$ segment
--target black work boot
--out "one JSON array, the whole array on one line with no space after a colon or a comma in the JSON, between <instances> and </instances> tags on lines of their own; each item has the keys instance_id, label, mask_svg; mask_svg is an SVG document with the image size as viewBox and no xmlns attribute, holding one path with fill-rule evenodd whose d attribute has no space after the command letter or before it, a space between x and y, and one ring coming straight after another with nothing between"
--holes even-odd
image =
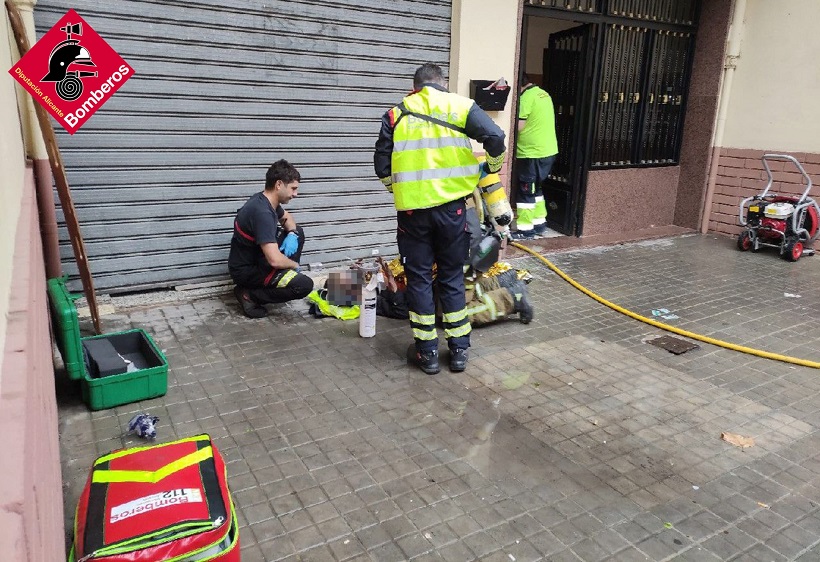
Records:
<instances>
[{"instance_id":1,"label":"black work boot","mask_svg":"<svg viewBox=\"0 0 820 562\"><path fill-rule=\"evenodd\" d=\"M459 348L450 348L450 356L449 367L452 372L461 372L465 370L468 359L467 350Z\"/></svg>"},{"instance_id":2,"label":"black work boot","mask_svg":"<svg viewBox=\"0 0 820 562\"><path fill-rule=\"evenodd\" d=\"M526 287L520 280L518 283L509 289L511 292L515 301L515 306L514 311L519 313L519 319L522 324L529 324L532 320L534 316L534 309L529 300Z\"/></svg>"},{"instance_id":3,"label":"black work boot","mask_svg":"<svg viewBox=\"0 0 820 562\"><path fill-rule=\"evenodd\" d=\"M234 290L235 297L236 297L244 314L250 318L262 318L268 315L267 309L252 299L247 289L236 286Z\"/></svg>"},{"instance_id":4,"label":"black work boot","mask_svg":"<svg viewBox=\"0 0 820 562\"><path fill-rule=\"evenodd\" d=\"M426 352L416 351L415 358L415 362L421 369L425 373L429 375L434 375L440 372L440 367L438 355L438 350L431 350Z\"/></svg>"}]
</instances>

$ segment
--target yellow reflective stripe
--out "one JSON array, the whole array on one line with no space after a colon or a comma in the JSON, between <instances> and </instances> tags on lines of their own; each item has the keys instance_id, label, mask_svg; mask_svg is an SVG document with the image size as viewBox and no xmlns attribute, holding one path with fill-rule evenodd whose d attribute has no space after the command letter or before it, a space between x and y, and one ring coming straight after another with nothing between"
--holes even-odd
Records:
<instances>
[{"instance_id":1,"label":"yellow reflective stripe","mask_svg":"<svg viewBox=\"0 0 820 562\"><path fill-rule=\"evenodd\" d=\"M153 445L131 448L110 453L99 458L94 463L95 466L99 464L150 449L156 449L160 447L165 447L183 443L203 441L209 441L210 439L207 435L201 434L201 435L185 438L159 445Z\"/></svg>"},{"instance_id":2,"label":"yellow reflective stripe","mask_svg":"<svg viewBox=\"0 0 820 562\"><path fill-rule=\"evenodd\" d=\"M431 330L425 330L413 328L412 332L415 339L418 339L424 341L428 341L437 339L438 335L435 329Z\"/></svg>"},{"instance_id":3,"label":"yellow reflective stripe","mask_svg":"<svg viewBox=\"0 0 820 562\"><path fill-rule=\"evenodd\" d=\"M470 306L467 310L468 315L471 316L485 311L488 310L488 306L485 304L481 304L483 305L478 305L471 307Z\"/></svg>"},{"instance_id":4,"label":"yellow reflective stripe","mask_svg":"<svg viewBox=\"0 0 820 562\"><path fill-rule=\"evenodd\" d=\"M286 286L298 273L294 270L288 270L277 283L276 288L282 288Z\"/></svg>"},{"instance_id":5,"label":"yellow reflective stripe","mask_svg":"<svg viewBox=\"0 0 820 562\"><path fill-rule=\"evenodd\" d=\"M185 456L162 467L156 471L109 470L98 470L93 472L92 482L97 483L134 482L141 483L157 483L170 475L208 459L213 457L213 451L211 446L207 447Z\"/></svg>"},{"instance_id":6,"label":"yellow reflective stripe","mask_svg":"<svg viewBox=\"0 0 820 562\"><path fill-rule=\"evenodd\" d=\"M422 149L435 149L453 146L467 148L471 148L470 140L466 137L457 137L448 136L444 137L439 137L403 140L394 143L393 152L397 152Z\"/></svg>"},{"instance_id":7,"label":"yellow reflective stripe","mask_svg":"<svg viewBox=\"0 0 820 562\"><path fill-rule=\"evenodd\" d=\"M468 323L456 328L448 329L450 328L445 328L445 337L448 339L456 337L460 337L468 335L471 331L471 325Z\"/></svg>"},{"instance_id":8,"label":"yellow reflective stripe","mask_svg":"<svg viewBox=\"0 0 820 562\"><path fill-rule=\"evenodd\" d=\"M498 316L498 312L495 303L492 298L487 294L482 295L482 300L488 308L493 319L496 319Z\"/></svg>"},{"instance_id":9,"label":"yellow reflective stripe","mask_svg":"<svg viewBox=\"0 0 820 562\"><path fill-rule=\"evenodd\" d=\"M449 323L455 323L459 322L465 318L466 318L466 309L461 310L456 312L448 313L443 313L443 321Z\"/></svg>"},{"instance_id":10,"label":"yellow reflective stripe","mask_svg":"<svg viewBox=\"0 0 820 562\"><path fill-rule=\"evenodd\" d=\"M502 152L499 156L494 157L487 155L486 159L490 172L497 172L501 167L503 163L506 153Z\"/></svg>"},{"instance_id":11,"label":"yellow reflective stripe","mask_svg":"<svg viewBox=\"0 0 820 562\"><path fill-rule=\"evenodd\" d=\"M435 315L421 315L414 312L410 310L409 315L410 321L417 324L426 325L435 325Z\"/></svg>"},{"instance_id":12,"label":"yellow reflective stripe","mask_svg":"<svg viewBox=\"0 0 820 562\"><path fill-rule=\"evenodd\" d=\"M478 173L478 169L477 165L470 165L458 167L430 169L425 169L413 171L408 171L394 172L393 177L394 183L400 183L418 181L424 181L438 179L447 179L457 177L470 176Z\"/></svg>"}]
</instances>

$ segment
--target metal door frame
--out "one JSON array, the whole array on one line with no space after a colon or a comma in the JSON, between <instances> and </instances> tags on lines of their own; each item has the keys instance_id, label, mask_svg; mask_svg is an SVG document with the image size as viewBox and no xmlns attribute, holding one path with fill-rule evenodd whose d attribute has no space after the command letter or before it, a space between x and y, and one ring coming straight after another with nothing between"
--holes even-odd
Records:
<instances>
[{"instance_id":1,"label":"metal door frame","mask_svg":"<svg viewBox=\"0 0 820 562\"><path fill-rule=\"evenodd\" d=\"M581 122L581 134L577 137L584 140L579 148L581 155L578 162L579 172L577 189L573 190L574 236L581 237L583 230L583 211L585 204L592 152L592 143L594 135L594 115L597 99L592 93L598 90L602 71L602 55L604 47L604 26L613 24L634 27L638 26L652 30L660 30L692 33L694 37L691 48L690 61L686 69L686 78L685 93L681 111L685 117L687 110L694 51L697 39L697 32L701 9L701 2L696 0L693 25L662 23L650 20L625 17L608 14L603 10L599 13L578 11L544 6L523 6L519 51L519 60L526 61L527 28L531 17L537 17L571 21L581 24L593 24L590 33L591 39L588 44L585 77L585 83L582 87L582 98L586 103L581 104L585 109ZM518 95L513 106L513 135L516 143L518 136ZM629 168L654 167L679 165L679 162L667 164L640 164L629 166ZM678 137L678 152L676 160L679 160L681 143ZM682 137L683 123L677 134ZM518 73L524 73L525 64Z\"/></svg>"}]
</instances>

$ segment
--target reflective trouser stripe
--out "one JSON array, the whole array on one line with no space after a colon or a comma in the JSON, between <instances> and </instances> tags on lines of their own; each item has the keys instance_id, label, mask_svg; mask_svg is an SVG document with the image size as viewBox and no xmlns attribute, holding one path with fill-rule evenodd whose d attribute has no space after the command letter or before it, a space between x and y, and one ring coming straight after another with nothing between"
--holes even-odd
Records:
<instances>
[{"instance_id":1,"label":"reflective trouser stripe","mask_svg":"<svg viewBox=\"0 0 820 562\"><path fill-rule=\"evenodd\" d=\"M423 341L428 341L437 339L438 335L435 326L435 315L422 315L412 311L408 311L414 338Z\"/></svg>"},{"instance_id":2,"label":"reflective trouser stripe","mask_svg":"<svg viewBox=\"0 0 820 562\"><path fill-rule=\"evenodd\" d=\"M517 202L517 229L525 231L534 229L534 222L536 211L536 203L527 203Z\"/></svg>"},{"instance_id":3,"label":"reflective trouser stripe","mask_svg":"<svg viewBox=\"0 0 820 562\"><path fill-rule=\"evenodd\" d=\"M435 325L435 315L421 315L416 313L412 311L409 311L409 317L411 322L422 325Z\"/></svg>"},{"instance_id":4,"label":"reflective trouser stripe","mask_svg":"<svg viewBox=\"0 0 820 562\"><path fill-rule=\"evenodd\" d=\"M539 195L535 197L535 206L532 224L537 225L546 223L547 211L543 195Z\"/></svg>"},{"instance_id":5,"label":"reflective trouser stripe","mask_svg":"<svg viewBox=\"0 0 820 562\"><path fill-rule=\"evenodd\" d=\"M448 339L465 336L471 332L471 326L469 322L461 326L454 328L444 328L445 337Z\"/></svg>"},{"instance_id":6,"label":"reflective trouser stripe","mask_svg":"<svg viewBox=\"0 0 820 562\"><path fill-rule=\"evenodd\" d=\"M276 287L281 288L285 287L298 273L294 270L288 270L277 283Z\"/></svg>"},{"instance_id":7,"label":"reflective trouser stripe","mask_svg":"<svg viewBox=\"0 0 820 562\"><path fill-rule=\"evenodd\" d=\"M443 321L447 323L451 323L455 324L459 323L466 318L467 314L466 310L462 310L457 312L447 313L443 313Z\"/></svg>"},{"instance_id":8,"label":"reflective trouser stripe","mask_svg":"<svg viewBox=\"0 0 820 562\"><path fill-rule=\"evenodd\" d=\"M413 338L424 341L436 340L438 336L435 327L428 329L421 329L413 327L412 331L413 333Z\"/></svg>"},{"instance_id":9,"label":"reflective trouser stripe","mask_svg":"<svg viewBox=\"0 0 820 562\"><path fill-rule=\"evenodd\" d=\"M425 138L413 140L406 140L395 142L393 148L393 153L404 151L423 149L434 149L448 147L472 148L469 138L463 136L455 137L447 137L429 138Z\"/></svg>"},{"instance_id":10,"label":"reflective trouser stripe","mask_svg":"<svg viewBox=\"0 0 820 562\"><path fill-rule=\"evenodd\" d=\"M422 181L426 181L438 179L444 179L461 177L475 175L478 173L478 164L474 165L446 168L425 169L413 171L397 172L393 174L393 183L396 184L405 182Z\"/></svg>"}]
</instances>

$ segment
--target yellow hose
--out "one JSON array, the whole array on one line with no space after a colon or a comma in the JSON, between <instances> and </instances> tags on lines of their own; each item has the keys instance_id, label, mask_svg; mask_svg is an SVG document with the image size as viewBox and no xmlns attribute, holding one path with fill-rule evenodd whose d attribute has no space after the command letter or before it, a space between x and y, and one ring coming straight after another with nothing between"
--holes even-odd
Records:
<instances>
[{"instance_id":1,"label":"yellow hose","mask_svg":"<svg viewBox=\"0 0 820 562\"><path fill-rule=\"evenodd\" d=\"M769 359L820 369L820 362L812 361L769 352L735 344L727 342L685 330L642 316L615 304L603 298L576 282L543 256L527 247L515 242L511 242L512 246L531 254L540 260L550 269L574 287L600 303L614 310L630 317L658 328L700 341L725 348Z\"/></svg>"}]
</instances>

